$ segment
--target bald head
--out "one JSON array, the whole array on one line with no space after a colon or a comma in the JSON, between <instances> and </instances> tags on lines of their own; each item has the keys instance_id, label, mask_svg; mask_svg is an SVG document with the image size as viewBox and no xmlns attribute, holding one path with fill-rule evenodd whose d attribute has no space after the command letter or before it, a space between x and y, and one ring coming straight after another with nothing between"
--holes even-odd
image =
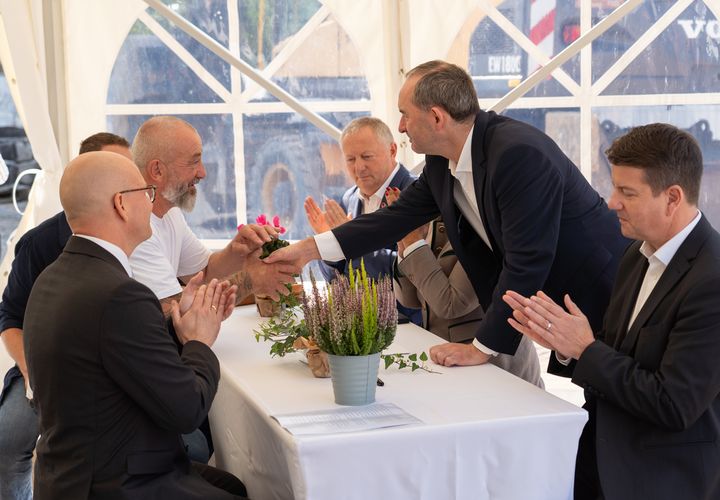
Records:
<instances>
[{"instance_id":1,"label":"bald head","mask_svg":"<svg viewBox=\"0 0 720 500\"><path fill-rule=\"evenodd\" d=\"M113 200L114 195L120 191L144 186L145 182L132 161L117 153L100 151L86 153L78 156L67 165L60 183L60 199L70 225L74 232L80 227L93 227L99 224L110 223L114 211Z\"/></svg>"},{"instance_id":2,"label":"bald head","mask_svg":"<svg viewBox=\"0 0 720 500\"><path fill-rule=\"evenodd\" d=\"M199 135L194 127L184 120L173 116L156 116L143 123L134 138L131 150L135 162L140 170L144 170L150 161L157 159L167 163L174 161L177 154L177 145L182 135L190 132L199 139Z\"/></svg>"}]
</instances>

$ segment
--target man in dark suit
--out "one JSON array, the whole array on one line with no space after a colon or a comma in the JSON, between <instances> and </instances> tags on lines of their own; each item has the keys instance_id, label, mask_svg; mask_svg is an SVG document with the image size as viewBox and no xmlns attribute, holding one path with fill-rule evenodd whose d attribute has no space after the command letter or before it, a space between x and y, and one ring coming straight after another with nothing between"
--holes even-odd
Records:
<instances>
[{"instance_id":1,"label":"man in dark suit","mask_svg":"<svg viewBox=\"0 0 720 500\"><path fill-rule=\"evenodd\" d=\"M577 360L572 381L585 389L590 419L581 437L576 470L575 497L579 499L720 499L720 306L720 237L697 207L703 165L700 147L690 135L668 124L654 124L636 128L613 143L607 154L612 166L613 193L608 206L617 212L624 235L637 241L624 254L602 328L595 331L569 293L563 297L567 312L542 292L528 299L510 290L504 298L515 310L509 322L522 333L555 350L558 355Z\"/></svg>"},{"instance_id":2,"label":"man in dark suit","mask_svg":"<svg viewBox=\"0 0 720 500\"><path fill-rule=\"evenodd\" d=\"M595 324L599 325L608 300L618 262L627 242L620 234L617 220L580 172L551 139L537 129L517 121L480 110L472 80L463 69L442 61L430 61L411 70L399 94L400 130L408 135L414 151L426 154L426 165L419 179L405 190L392 206L335 228L332 232L306 240L272 255L270 263L285 259L303 262L321 256L326 259L357 255L386 244L440 215L446 224L448 237L471 281L485 314L472 344L450 343L432 347L431 355L434 362L448 366L486 363L496 353L514 354L521 337L506 322L511 309L501 300L502 293L510 288L529 294L543 288L556 298L564 290L573 290Z\"/></svg>"},{"instance_id":3,"label":"man in dark suit","mask_svg":"<svg viewBox=\"0 0 720 500\"><path fill-rule=\"evenodd\" d=\"M37 416L26 396L27 372L23 344L23 321L28 298L35 280L42 271L60 255L71 234L64 212L60 212L23 235L15 245L15 255L0 306L0 335L8 353L16 363L6 374L0 397L0 487L0 499L32 500L32 459L39 433ZM106 132L100 132L90 136L81 142L79 154L95 151L108 151L124 155L131 159L129 144L125 138Z\"/></svg>"},{"instance_id":4,"label":"man in dark suit","mask_svg":"<svg viewBox=\"0 0 720 500\"><path fill-rule=\"evenodd\" d=\"M345 192L339 205L334 199L328 199L325 203L323 212L312 197L305 199L305 208L308 221L316 234L321 234L361 215L371 213L388 205L386 196L387 190L396 189L403 190L417 178L396 160L397 145L389 128L382 120L372 117L362 117L352 120L343 130L340 140L344 160L348 175L355 184ZM352 259L352 268L359 269L362 258L368 276L377 279L382 276L393 276L393 265L397 252L397 245L394 243ZM336 262L324 261L320 263L320 269L326 281L334 280L337 272L344 274L349 273L350 263L346 258ZM399 310L407 316L414 316L418 325L421 321L419 310L404 307L398 303Z\"/></svg>"},{"instance_id":5,"label":"man in dark suit","mask_svg":"<svg viewBox=\"0 0 720 500\"><path fill-rule=\"evenodd\" d=\"M234 477L211 468L191 466L179 435L195 429L205 418L215 394L219 378L219 363L210 348L218 334L220 323L232 310L236 289L214 281L202 286L202 274L192 279L179 303L173 302L171 321L165 321L159 302L150 289L131 278L128 257L136 246L151 235L149 220L156 187L147 185L131 160L115 153L94 152L81 155L67 166L60 184L60 198L73 234L60 257L39 276L34 285L26 308L23 340L31 386L41 422L34 476L35 499L98 498L237 498L244 494L244 486Z\"/></svg>"}]
</instances>

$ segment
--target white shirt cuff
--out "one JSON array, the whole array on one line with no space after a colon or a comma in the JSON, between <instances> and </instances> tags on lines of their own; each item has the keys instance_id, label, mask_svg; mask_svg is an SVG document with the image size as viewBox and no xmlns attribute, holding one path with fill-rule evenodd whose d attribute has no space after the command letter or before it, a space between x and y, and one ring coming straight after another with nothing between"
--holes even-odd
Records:
<instances>
[{"instance_id":1,"label":"white shirt cuff","mask_svg":"<svg viewBox=\"0 0 720 500\"><path fill-rule=\"evenodd\" d=\"M404 251L402 256L398 252L398 262L400 262L407 256L415 250L427 244L427 243L423 238L417 241L406 247Z\"/></svg>"},{"instance_id":2,"label":"white shirt cuff","mask_svg":"<svg viewBox=\"0 0 720 500\"><path fill-rule=\"evenodd\" d=\"M554 354L558 362L564 366L568 366L572 360L574 358L566 358L556 351L554 351Z\"/></svg>"},{"instance_id":3,"label":"white shirt cuff","mask_svg":"<svg viewBox=\"0 0 720 500\"><path fill-rule=\"evenodd\" d=\"M345 256L339 244L332 231L327 231L325 232L314 236L315 242L322 260L334 262L344 260Z\"/></svg>"},{"instance_id":4,"label":"white shirt cuff","mask_svg":"<svg viewBox=\"0 0 720 500\"><path fill-rule=\"evenodd\" d=\"M482 352L488 355L495 356L499 353L489 348L481 343L476 339L474 339L472 343L473 346Z\"/></svg>"}]
</instances>

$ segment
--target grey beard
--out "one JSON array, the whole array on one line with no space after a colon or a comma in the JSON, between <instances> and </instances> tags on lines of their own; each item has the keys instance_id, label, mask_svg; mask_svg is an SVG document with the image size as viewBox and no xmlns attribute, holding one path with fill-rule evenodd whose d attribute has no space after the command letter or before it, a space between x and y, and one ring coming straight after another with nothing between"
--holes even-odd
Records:
<instances>
[{"instance_id":1,"label":"grey beard","mask_svg":"<svg viewBox=\"0 0 720 500\"><path fill-rule=\"evenodd\" d=\"M171 204L186 212L191 212L195 205L197 195L197 191L194 193L188 188L184 186L178 186L174 187L168 187L162 194Z\"/></svg>"}]
</instances>

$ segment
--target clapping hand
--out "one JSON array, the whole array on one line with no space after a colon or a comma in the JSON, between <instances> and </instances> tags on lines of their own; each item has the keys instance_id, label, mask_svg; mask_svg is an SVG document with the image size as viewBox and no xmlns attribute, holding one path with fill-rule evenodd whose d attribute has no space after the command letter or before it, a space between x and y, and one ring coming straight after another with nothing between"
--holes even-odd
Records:
<instances>
[{"instance_id":1,"label":"clapping hand","mask_svg":"<svg viewBox=\"0 0 720 500\"><path fill-rule=\"evenodd\" d=\"M185 295L192 296L189 308L182 314L179 302L173 300L171 304L171 314L176 333L180 341L183 345L192 339L212 346L219 332L220 323L230 315L234 307L236 287L232 286L226 281L220 282L216 279L211 280L209 284L198 285L202 280L202 272L191 279L183 295L181 302L185 299Z\"/></svg>"},{"instance_id":2,"label":"clapping hand","mask_svg":"<svg viewBox=\"0 0 720 500\"><path fill-rule=\"evenodd\" d=\"M189 280L182 293L178 304L180 315L184 315L191 307L198 291L204 280L204 272L200 271ZM222 320L227 319L232 312L236 300L237 286L232 285L227 281L223 281L218 283L221 292L220 303L220 309L222 312Z\"/></svg>"},{"instance_id":3,"label":"clapping hand","mask_svg":"<svg viewBox=\"0 0 720 500\"><path fill-rule=\"evenodd\" d=\"M329 199L325 202L325 212L320 208L312 197L307 197L304 203L307 219L315 234L319 234L330 230L346 222L352 218L350 214L346 214L342 208L335 200Z\"/></svg>"},{"instance_id":4,"label":"clapping hand","mask_svg":"<svg viewBox=\"0 0 720 500\"><path fill-rule=\"evenodd\" d=\"M542 290L528 299L515 291L507 291L503 299L513 310L512 318L508 318L509 324L518 331L544 347L554 350L562 356L568 358L579 359L584 350L595 340L588 319L566 293L564 300L567 311L557 304L547 295Z\"/></svg>"}]
</instances>

